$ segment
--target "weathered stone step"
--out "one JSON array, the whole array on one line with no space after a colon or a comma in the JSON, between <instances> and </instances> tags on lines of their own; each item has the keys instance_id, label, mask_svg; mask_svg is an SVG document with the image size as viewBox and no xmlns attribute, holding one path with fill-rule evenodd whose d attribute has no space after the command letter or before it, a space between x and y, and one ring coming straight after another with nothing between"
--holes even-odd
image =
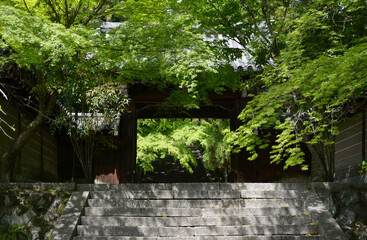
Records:
<instances>
[{"instance_id":1,"label":"weathered stone step","mask_svg":"<svg viewBox=\"0 0 367 240\"><path fill-rule=\"evenodd\" d=\"M178 191L187 190L250 190L261 191L259 190L268 191L292 190L303 191L311 188L308 184L283 183L172 183L172 190Z\"/></svg>"},{"instance_id":2,"label":"weathered stone step","mask_svg":"<svg viewBox=\"0 0 367 240\"><path fill-rule=\"evenodd\" d=\"M238 190L220 190L222 191L214 190L173 190L175 200L176 199L237 199L241 197L241 192Z\"/></svg>"},{"instance_id":3,"label":"weathered stone step","mask_svg":"<svg viewBox=\"0 0 367 240\"><path fill-rule=\"evenodd\" d=\"M100 226L148 226L152 227L177 226L220 226L263 225L294 225L311 224L311 220L309 216L278 216L274 217L266 216L257 216L235 217L161 217L129 217L115 216L113 217L81 216L81 225Z\"/></svg>"},{"instance_id":4,"label":"weathered stone step","mask_svg":"<svg viewBox=\"0 0 367 240\"><path fill-rule=\"evenodd\" d=\"M218 191L235 190L239 190L240 188L238 184L228 183L173 183L172 186L172 190L175 191L200 191L213 190Z\"/></svg>"},{"instance_id":5,"label":"weathered stone step","mask_svg":"<svg viewBox=\"0 0 367 240\"><path fill-rule=\"evenodd\" d=\"M258 235L249 235L245 236L206 236L192 237L194 236L188 237L141 237L119 236L103 236L95 237L97 236L90 237L92 236L86 237L74 237L74 240L319 240L323 239L322 237L317 235L315 236L300 235L296 236L292 235L272 235L274 236L268 235L264 236Z\"/></svg>"},{"instance_id":6,"label":"weathered stone step","mask_svg":"<svg viewBox=\"0 0 367 240\"><path fill-rule=\"evenodd\" d=\"M172 208L168 209L164 208L133 208L93 207L85 207L85 216L119 216L117 215L125 216L190 216L251 216L249 215L258 216L264 216L279 215L284 216L299 215L306 214L303 208L295 207L287 207L275 208L271 207L263 208L243 208L237 209L233 208L225 209L217 209L183 208Z\"/></svg>"},{"instance_id":7,"label":"weathered stone step","mask_svg":"<svg viewBox=\"0 0 367 240\"><path fill-rule=\"evenodd\" d=\"M186 190L235 190L239 189L239 185L235 183L177 183L143 183L139 184L96 184L98 185L90 184L77 184L77 191L109 191L113 190L118 191L134 191L143 190L147 191L147 190L151 191L164 190L173 190L177 191Z\"/></svg>"},{"instance_id":8,"label":"weathered stone step","mask_svg":"<svg viewBox=\"0 0 367 240\"><path fill-rule=\"evenodd\" d=\"M200 199L194 200L135 200L127 199L129 200L115 199L89 199L88 202L90 207L115 207L138 208L233 208L256 207L266 207L270 206L274 207L293 206L302 206L302 201L299 199L238 199L216 200L204 200Z\"/></svg>"},{"instance_id":9,"label":"weathered stone step","mask_svg":"<svg viewBox=\"0 0 367 240\"><path fill-rule=\"evenodd\" d=\"M80 191L112 191L110 190L119 191L144 191L151 190L149 191L164 190L172 190L172 184L168 183L160 183L150 184L146 183L134 184L125 183L127 184L78 184L77 186L77 190Z\"/></svg>"},{"instance_id":10,"label":"weathered stone step","mask_svg":"<svg viewBox=\"0 0 367 240\"><path fill-rule=\"evenodd\" d=\"M157 190L135 191L119 191L115 190L117 191L96 191L91 193L91 197L95 199L173 199L174 195L173 191L169 190Z\"/></svg>"},{"instance_id":11,"label":"weathered stone step","mask_svg":"<svg viewBox=\"0 0 367 240\"><path fill-rule=\"evenodd\" d=\"M258 235L248 235L246 236L206 236L192 237L194 236L188 237L140 237L118 236L98 236L78 237L74 237L73 240L319 240L324 239L320 236L314 236L300 235L296 236L292 235L262 235L264 236Z\"/></svg>"},{"instance_id":12,"label":"weathered stone step","mask_svg":"<svg viewBox=\"0 0 367 240\"><path fill-rule=\"evenodd\" d=\"M169 236L173 237L194 236L232 236L255 235L294 235L317 234L318 230L316 225L289 225L267 226L251 226L247 225L243 226L216 226L194 227L131 227L109 226L86 226L82 225L77 227L78 236L152 236L156 237L158 236L162 237Z\"/></svg>"},{"instance_id":13,"label":"weathered stone step","mask_svg":"<svg viewBox=\"0 0 367 240\"><path fill-rule=\"evenodd\" d=\"M253 199L253 198L260 199L271 199L278 198L276 199L298 198L302 195L301 191L290 190L268 191L244 190L225 190L221 191L217 190L171 190L157 190L135 191L124 191L112 190L110 191L100 191L92 192L92 198L101 199L198 199L202 198L215 199L234 199L238 198Z\"/></svg>"},{"instance_id":14,"label":"weathered stone step","mask_svg":"<svg viewBox=\"0 0 367 240\"><path fill-rule=\"evenodd\" d=\"M241 198L249 199L253 198L262 199L268 199L277 198L281 199L298 198L301 196L304 191L292 190L276 190L278 191L272 190L267 190L269 191L261 190L241 190Z\"/></svg>"},{"instance_id":15,"label":"weathered stone step","mask_svg":"<svg viewBox=\"0 0 367 240\"><path fill-rule=\"evenodd\" d=\"M153 191L158 190L173 190L177 191L186 190L239 190L237 189L246 190L271 190L275 191L284 190L294 190L303 191L309 189L310 185L306 184L284 183L157 183L153 184L77 184L77 191L108 191L112 190L119 191L143 191L149 190Z\"/></svg>"},{"instance_id":16,"label":"weathered stone step","mask_svg":"<svg viewBox=\"0 0 367 240\"><path fill-rule=\"evenodd\" d=\"M199 199L203 198L208 199L237 199L241 197L241 192L237 190L225 190L221 191L213 190L186 190L178 191L172 190L174 191L166 190L156 190L154 191L148 190L146 191L100 191L92 192L92 198L101 199L117 199L115 198L124 199Z\"/></svg>"}]
</instances>

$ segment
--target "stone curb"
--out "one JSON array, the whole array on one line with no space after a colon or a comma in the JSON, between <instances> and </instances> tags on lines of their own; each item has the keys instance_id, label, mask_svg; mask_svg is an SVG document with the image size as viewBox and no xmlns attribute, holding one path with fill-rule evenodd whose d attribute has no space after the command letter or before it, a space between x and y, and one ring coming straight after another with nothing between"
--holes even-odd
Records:
<instances>
[{"instance_id":1,"label":"stone curb","mask_svg":"<svg viewBox=\"0 0 367 240\"><path fill-rule=\"evenodd\" d=\"M74 183L42 183L36 182L38 183L0 183L0 190L56 190L71 191L75 191L76 189L76 184Z\"/></svg>"},{"instance_id":2,"label":"stone curb","mask_svg":"<svg viewBox=\"0 0 367 240\"><path fill-rule=\"evenodd\" d=\"M73 192L69 199L64 211L58 220L53 230L51 240L71 240L76 234L77 226L80 222L81 216L86 205L90 194L87 190L83 192Z\"/></svg>"},{"instance_id":3,"label":"stone curb","mask_svg":"<svg viewBox=\"0 0 367 240\"><path fill-rule=\"evenodd\" d=\"M315 191L306 191L304 195L304 199L305 207L312 218L312 220L316 222L319 228L319 232L325 240L348 240L344 233L340 227L336 222L331 214L325 207L323 203L316 193Z\"/></svg>"}]
</instances>

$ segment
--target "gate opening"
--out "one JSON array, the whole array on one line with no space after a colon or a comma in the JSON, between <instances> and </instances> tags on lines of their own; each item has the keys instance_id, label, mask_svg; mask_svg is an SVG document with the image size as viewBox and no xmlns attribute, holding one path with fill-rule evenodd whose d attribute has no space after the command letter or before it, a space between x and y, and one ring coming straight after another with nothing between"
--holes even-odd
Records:
<instances>
[{"instance_id":1,"label":"gate opening","mask_svg":"<svg viewBox=\"0 0 367 240\"><path fill-rule=\"evenodd\" d=\"M184 182L226 182L231 171L230 164L231 155L229 149L229 145L226 141L230 130L230 123L229 119L213 119L139 119L137 126L137 153L136 164L137 182L145 183Z\"/></svg>"}]
</instances>

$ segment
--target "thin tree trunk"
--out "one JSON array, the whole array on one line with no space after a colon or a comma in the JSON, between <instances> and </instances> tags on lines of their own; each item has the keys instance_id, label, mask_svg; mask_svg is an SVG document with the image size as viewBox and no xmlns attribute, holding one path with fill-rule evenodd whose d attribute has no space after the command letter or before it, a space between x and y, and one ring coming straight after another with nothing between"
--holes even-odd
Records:
<instances>
[{"instance_id":1,"label":"thin tree trunk","mask_svg":"<svg viewBox=\"0 0 367 240\"><path fill-rule=\"evenodd\" d=\"M49 115L56 104L58 94L55 90L51 96L46 107L41 102L39 107L39 111L35 119L30 123L29 123L15 140L12 145L10 149L2 155L1 159L2 163L2 170L1 181L6 183L10 182L14 180L14 170L16 163L17 158L22 149L29 141L37 130L45 121Z\"/></svg>"},{"instance_id":2,"label":"thin tree trunk","mask_svg":"<svg viewBox=\"0 0 367 240\"><path fill-rule=\"evenodd\" d=\"M335 175L334 177L335 171L335 138L333 139L334 143L332 145L327 147L328 154L329 168L329 179L330 181L334 181Z\"/></svg>"},{"instance_id":3,"label":"thin tree trunk","mask_svg":"<svg viewBox=\"0 0 367 240\"><path fill-rule=\"evenodd\" d=\"M324 151L320 151L316 145L314 144L307 144L307 146L312 156L312 159L319 162L321 166L327 181L331 181L330 176L331 176L330 174L326 163L325 160L327 160L324 154ZM318 147L322 148L325 146L320 146ZM321 144L323 143L319 143L317 144Z\"/></svg>"},{"instance_id":4,"label":"thin tree trunk","mask_svg":"<svg viewBox=\"0 0 367 240\"><path fill-rule=\"evenodd\" d=\"M94 147L95 137L94 135L88 136L78 136L76 133L72 132L70 136L71 142L74 150L77 156L82 167L85 178L88 183L92 183L94 182L93 169L93 161Z\"/></svg>"}]
</instances>

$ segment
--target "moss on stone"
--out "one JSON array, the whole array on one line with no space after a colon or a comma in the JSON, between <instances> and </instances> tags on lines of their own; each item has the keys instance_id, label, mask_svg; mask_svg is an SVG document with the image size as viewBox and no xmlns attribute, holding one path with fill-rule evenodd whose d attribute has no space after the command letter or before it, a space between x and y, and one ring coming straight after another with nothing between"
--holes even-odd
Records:
<instances>
[{"instance_id":1,"label":"moss on stone","mask_svg":"<svg viewBox=\"0 0 367 240\"><path fill-rule=\"evenodd\" d=\"M72 192L71 191L48 189L42 190L36 189L36 190L13 188L12 189L0 190L0 225L2 226L0 234L0 239L31 239L32 234L36 234L39 239L44 239L46 233L52 229L54 223L61 214ZM2 236L10 236L6 238Z\"/></svg>"}]
</instances>

